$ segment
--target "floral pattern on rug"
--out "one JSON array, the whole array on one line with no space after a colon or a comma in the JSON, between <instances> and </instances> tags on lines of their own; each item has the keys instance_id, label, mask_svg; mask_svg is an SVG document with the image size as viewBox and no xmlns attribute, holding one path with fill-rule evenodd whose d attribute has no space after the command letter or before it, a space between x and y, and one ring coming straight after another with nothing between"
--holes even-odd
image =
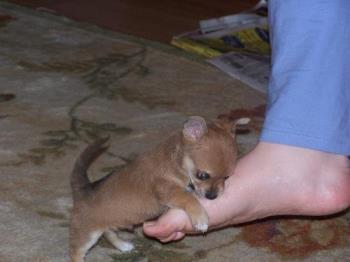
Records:
<instances>
[{"instance_id":1,"label":"floral pattern on rug","mask_svg":"<svg viewBox=\"0 0 350 262\"><path fill-rule=\"evenodd\" d=\"M301 259L309 256L319 251L325 251L337 248L343 248L349 246L350 242L350 223L346 218L340 217L333 217L335 218L313 219L293 219L289 218L281 219L275 219L267 220L262 222L244 226L239 237L253 247L265 248L284 257L292 259Z\"/></svg>"}]
</instances>

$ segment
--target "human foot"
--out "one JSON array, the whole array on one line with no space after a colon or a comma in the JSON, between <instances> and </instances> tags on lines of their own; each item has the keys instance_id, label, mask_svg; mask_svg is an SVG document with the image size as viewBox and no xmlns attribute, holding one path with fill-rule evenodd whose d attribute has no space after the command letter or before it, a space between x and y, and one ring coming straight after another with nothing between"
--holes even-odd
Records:
<instances>
[{"instance_id":1,"label":"human foot","mask_svg":"<svg viewBox=\"0 0 350 262\"><path fill-rule=\"evenodd\" d=\"M209 215L210 228L215 228L231 224L236 224L276 215L326 215L338 212L350 206L350 175L349 160L344 156L331 154L307 149L284 145L260 142L255 149L240 160L232 176L227 180L224 193L215 200L200 200ZM186 214L181 210L170 210L156 221L144 224L144 232L148 235L155 237L164 242L180 239L187 233L193 232L191 224Z\"/></svg>"}]
</instances>

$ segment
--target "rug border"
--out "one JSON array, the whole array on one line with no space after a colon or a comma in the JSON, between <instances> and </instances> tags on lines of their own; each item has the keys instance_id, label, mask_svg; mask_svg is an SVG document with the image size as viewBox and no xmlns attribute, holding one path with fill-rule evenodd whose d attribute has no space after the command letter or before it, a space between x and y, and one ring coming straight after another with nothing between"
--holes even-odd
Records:
<instances>
[{"instance_id":1,"label":"rug border","mask_svg":"<svg viewBox=\"0 0 350 262\"><path fill-rule=\"evenodd\" d=\"M6 0L0 0L0 7L6 9L16 11L18 10L26 14L38 17L42 17L63 24L77 28L83 30L94 33L98 33L110 38L114 40L117 38L123 41L127 41L138 44L146 45L149 47L160 50L169 54L183 57L198 63L205 66L213 68L222 73L222 72L212 65L207 63L203 58L198 55L186 52L182 50L167 44L152 40L146 39L145 38L118 32L96 25L90 23L77 21L62 15L54 14L47 12L38 10L12 3Z\"/></svg>"}]
</instances>

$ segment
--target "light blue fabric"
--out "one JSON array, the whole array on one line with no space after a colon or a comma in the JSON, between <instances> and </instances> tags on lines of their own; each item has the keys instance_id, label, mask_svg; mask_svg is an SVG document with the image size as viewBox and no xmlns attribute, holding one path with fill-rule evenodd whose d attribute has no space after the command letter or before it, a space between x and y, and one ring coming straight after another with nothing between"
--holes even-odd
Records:
<instances>
[{"instance_id":1,"label":"light blue fabric","mask_svg":"<svg viewBox=\"0 0 350 262\"><path fill-rule=\"evenodd\" d=\"M350 0L269 0L269 15L272 50L272 70L268 94L268 104L264 126L260 140L263 141L297 146L345 155L350 155Z\"/></svg>"}]
</instances>

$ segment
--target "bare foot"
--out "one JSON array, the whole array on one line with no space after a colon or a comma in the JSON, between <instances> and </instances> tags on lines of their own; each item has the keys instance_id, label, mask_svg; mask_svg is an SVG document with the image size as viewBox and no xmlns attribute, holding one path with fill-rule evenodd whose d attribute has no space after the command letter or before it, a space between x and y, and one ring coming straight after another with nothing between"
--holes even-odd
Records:
<instances>
[{"instance_id":1,"label":"bare foot","mask_svg":"<svg viewBox=\"0 0 350 262\"><path fill-rule=\"evenodd\" d=\"M231 224L246 222L270 216L281 215L310 215L315 216L332 214L345 209L350 206L350 165L347 157L313 150L278 144L260 142L255 149L240 160L233 174L227 181L224 194L214 200L200 200L209 214L210 228L215 228ZM147 235L155 237L164 242L180 239L187 233L194 233L189 219L183 210L170 210L156 221L144 223L144 231Z\"/></svg>"}]
</instances>

